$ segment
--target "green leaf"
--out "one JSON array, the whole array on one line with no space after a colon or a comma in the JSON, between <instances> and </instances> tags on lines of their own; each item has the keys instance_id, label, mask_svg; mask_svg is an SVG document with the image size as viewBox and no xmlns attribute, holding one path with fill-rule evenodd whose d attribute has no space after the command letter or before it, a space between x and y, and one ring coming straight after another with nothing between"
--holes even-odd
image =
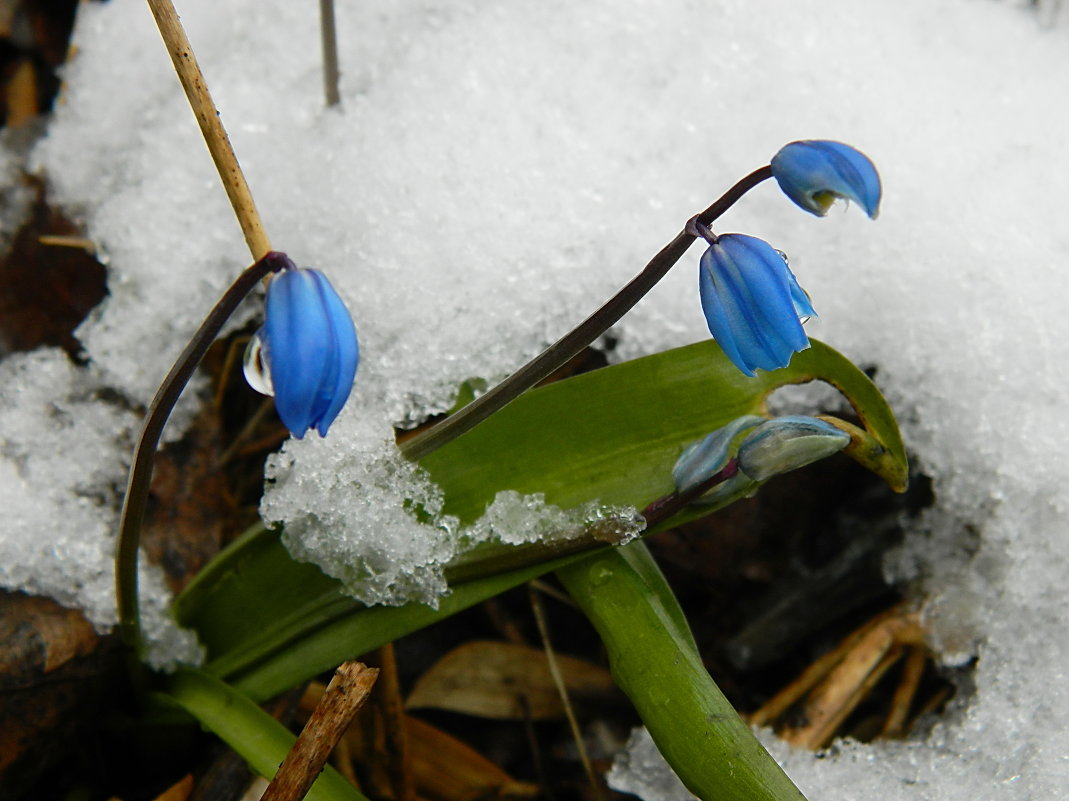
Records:
<instances>
[{"instance_id":1,"label":"green leaf","mask_svg":"<svg viewBox=\"0 0 1069 801\"><path fill-rule=\"evenodd\" d=\"M680 607L643 542L637 542L599 552L557 571L557 576L595 627L607 651L615 682L630 698L659 749L685 785L699 798L731 801L805 801L803 796L755 737L748 724L740 718L706 671Z\"/></svg>"},{"instance_id":2,"label":"green leaf","mask_svg":"<svg viewBox=\"0 0 1069 801\"><path fill-rule=\"evenodd\" d=\"M874 384L846 358L819 341L796 356L787 368L749 378L739 373L713 341L703 342L607 368L533 390L471 431L424 458L421 463L446 492L446 511L466 522L474 521L499 490L510 489L523 493L544 492L547 501L567 509L595 498L606 504L629 504L641 508L672 490L671 469L684 446L743 414L764 414L767 395L781 386L823 379L840 390L854 406L866 429L854 431L858 439L846 451L856 458L860 456L895 489L905 489L907 460L893 415Z\"/></svg>"},{"instance_id":3,"label":"green leaf","mask_svg":"<svg viewBox=\"0 0 1069 801\"><path fill-rule=\"evenodd\" d=\"M856 410L863 428L837 422L853 436L846 452L900 490L904 488L908 465L892 412L872 382L844 357L816 340L786 368L752 378L741 375L713 342L707 341L603 369L531 391L471 431L426 457L421 463L445 491L446 511L472 523L501 490L544 493L547 502L566 508L593 500L639 508L672 491L671 469L684 446L742 414L762 414L767 396L779 386L819 379L838 387ZM551 569L555 564L542 564L456 586L437 611L415 604L392 608L366 609L342 594L339 584L308 565L294 563L271 532L252 532L213 561L177 601L178 621L196 629L208 651L207 671L235 682L258 699L283 689L354 656L424 626ZM664 525L713 511L692 507Z\"/></svg>"},{"instance_id":4,"label":"green leaf","mask_svg":"<svg viewBox=\"0 0 1069 801\"><path fill-rule=\"evenodd\" d=\"M271 780L297 738L280 723L261 709L244 695L215 678L197 670L181 669L168 678L166 695L156 697L163 703L175 703L197 719L203 727L217 735L245 759L254 772ZM365 797L328 765L313 784L306 797L310 801L366 801Z\"/></svg>"}]
</instances>

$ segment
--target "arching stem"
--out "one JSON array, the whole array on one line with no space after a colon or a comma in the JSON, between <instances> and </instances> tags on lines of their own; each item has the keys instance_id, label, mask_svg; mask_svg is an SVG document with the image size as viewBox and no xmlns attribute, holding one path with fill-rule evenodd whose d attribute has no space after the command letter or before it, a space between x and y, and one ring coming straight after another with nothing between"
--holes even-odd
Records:
<instances>
[{"instance_id":1,"label":"arching stem","mask_svg":"<svg viewBox=\"0 0 1069 801\"><path fill-rule=\"evenodd\" d=\"M588 346L619 320L657 284L680 259L695 239L695 234L685 228L650 261L644 269L601 307L574 329L492 389L444 420L402 443L399 450L409 459L418 460L468 431L550 375ZM710 206L693 219L706 227L724 213L748 191L773 175L769 165L748 174Z\"/></svg>"},{"instance_id":2,"label":"arching stem","mask_svg":"<svg viewBox=\"0 0 1069 801\"><path fill-rule=\"evenodd\" d=\"M174 406L197 366L222 327L250 291L267 275L278 270L289 261L282 253L270 252L238 276L213 308L178 358L156 393L148 409L134 453L121 513L116 561L116 588L121 638L135 658L140 657L142 646L138 589L138 557L141 527L147 502L157 446L165 424Z\"/></svg>"}]
</instances>

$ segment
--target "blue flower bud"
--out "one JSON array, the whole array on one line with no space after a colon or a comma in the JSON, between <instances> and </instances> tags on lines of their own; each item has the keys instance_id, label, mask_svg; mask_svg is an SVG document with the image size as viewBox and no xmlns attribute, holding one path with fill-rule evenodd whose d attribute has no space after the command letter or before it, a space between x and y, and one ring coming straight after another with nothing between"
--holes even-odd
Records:
<instances>
[{"instance_id":1,"label":"blue flower bud","mask_svg":"<svg viewBox=\"0 0 1069 801\"><path fill-rule=\"evenodd\" d=\"M772 173L784 193L798 206L818 216L824 216L836 198L851 199L858 203L871 219L877 217L881 196L881 185L879 175L870 159L854 148L838 142L825 140L795 141L783 147L771 160Z\"/></svg>"},{"instance_id":2,"label":"blue flower bud","mask_svg":"<svg viewBox=\"0 0 1069 801\"><path fill-rule=\"evenodd\" d=\"M355 329L348 310L326 277L319 270L298 268L286 258L287 267L274 277L268 287L264 325L257 334L246 357L246 377L255 389L274 396L278 416L295 437L300 438L313 426L323 437L348 399L358 364L359 352ZM259 374L250 362L258 362Z\"/></svg>"},{"instance_id":3,"label":"blue flower bud","mask_svg":"<svg viewBox=\"0 0 1069 801\"><path fill-rule=\"evenodd\" d=\"M725 467L731 454L731 446L741 432L756 427L766 419L753 415L744 415L734 420L684 449L673 468L672 474L677 493L682 494L687 492L713 477Z\"/></svg>"},{"instance_id":4,"label":"blue flower bud","mask_svg":"<svg viewBox=\"0 0 1069 801\"><path fill-rule=\"evenodd\" d=\"M804 291L798 284L783 255L762 240L742 234L725 234L718 236L701 258L699 275L701 303L711 334L731 361L747 376L755 376L755 369L771 370L786 366L794 353L810 346L800 320L815 314Z\"/></svg>"},{"instance_id":5,"label":"blue flower bud","mask_svg":"<svg viewBox=\"0 0 1069 801\"><path fill-rule=\"evenodd\" d=\"M785 416L769 420L756 427L748 434L739 447L737 457L740 470L755 481L764 481L776 475L796 469L833 454L844 448L850 441L849 434L825 421L807 416Z\"/></svg>"}]
</instances>

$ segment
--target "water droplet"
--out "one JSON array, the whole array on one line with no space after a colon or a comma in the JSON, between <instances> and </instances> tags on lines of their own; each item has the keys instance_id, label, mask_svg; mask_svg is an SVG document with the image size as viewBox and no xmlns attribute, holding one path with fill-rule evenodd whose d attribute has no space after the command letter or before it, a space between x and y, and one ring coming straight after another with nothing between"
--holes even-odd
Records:
<instances>
[{"instance_id":1,"label":"water droplet","mask_svg":"<svg viewBox=\"0 0 1069 801\"><path fill-rule=\"evenodd\" d=\"M595 586L600 586L610 581L614 578L614 571L609 568L600 565L592 568L588 575L590 582Z\"/></svg>"},{"instance_id":2,"label":"water droplet","mask_svg":"<svg viewBox=\"0 0 1069 801\"><path fill-rule=\"evenodd\" d=\"M269 367L265 359L262 339L258 331L250 340L245 350L243 362L243 371L247 382L252 389L264 395L275 396Z\"/></svg>"}]
</instances>

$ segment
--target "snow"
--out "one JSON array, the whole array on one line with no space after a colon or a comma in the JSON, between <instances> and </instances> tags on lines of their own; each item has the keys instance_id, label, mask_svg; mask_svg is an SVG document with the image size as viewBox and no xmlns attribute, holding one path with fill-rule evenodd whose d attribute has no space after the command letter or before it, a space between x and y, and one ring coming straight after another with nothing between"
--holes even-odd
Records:
<instances>
[{"instance_id":1,"label":"snow","mask_svg":"<svg viewBox=\"0 0 1069 801\"><path fill-rule=\"evenodd\" d=\"M121 494L126 485L127 459L137 432L137 416L110 398L93 372L75 367L61 349L40 349L32 353L13 354L0 362L0 431L4 431L0 455L0 505L5 511L3 535L0 539L0 586L55 598L61 604L84 609L88 618L103 629L117 623L112 565ZM154 646L148 659L161 668L179 661L198 661L200 650L191 633L177 630L166 611L168 596L161 570L142 564L144 633Z\"/></svg>"},{"instance_id":2,"label":"snow","mask_svg":"<svg viewBox=\"0 0 1069 801\"><path fill-rule=\"evenodd\" d=\"M855 208L817 221L763 184L716 228L760 236L786 252L820 315L809 331L862 363L875 365L919 466L933 478L937 503L886 568L925 597L935 645L952 665L977 657L975 696L929 735L895 745L840 744L822 758L776 747L792 776L812 798L1059 799L1069 783L1069 690L1065 688L1069 486L1065 406L1069 229L1065 227L1068 33L1059 5L963 0L673 0L340 2L338 10L343 76L341 109L322 108L317 21L312 6L273 0L181 0L180 10L274 243L302 265L323 269L353 310L364 356L353 398L325 440L290 441L271 461L263 517L287 523L291 548L346 578L360 597L397 603L399 589L429 601L443 588L439 569L464 537L436 508L436 488L393 453L389 427L450 406L456 385L473 377L496 380L587 315L722 190L794 138L832 138L859 146L879 165L886 185L881 217L872 224ZM52 352L4 360L1 470L14 507L1 539L4 585L55 594L105 626L111 618L110 534L133 420L78 387L105 387L143 405L208 307L249 258L147 9L133 0L81 7L65 98L36 157L54 192L109 255L109 299L79 330L92 366L77 369ZM706 337L696 294L697 250L614 331L623 359ZM87 432L87 452L69 458L50 401ZM400 510L404 497L421 500L432 519L420 524ZM48 458L69 460L54 479Z\"/></svg>"},{"instance_id":3,"label":"snow","mask_svg":"<svg viewBox=\"0 0 1069 801\"><path fill-rule=\"evenodd\" d=\"M11 246L15 235L28 215L32 201L32 192L22 179L22 159L16 148L12 147L5 139L0 139L0 254L6 253Z\"/></svg>"}]
</instances>

